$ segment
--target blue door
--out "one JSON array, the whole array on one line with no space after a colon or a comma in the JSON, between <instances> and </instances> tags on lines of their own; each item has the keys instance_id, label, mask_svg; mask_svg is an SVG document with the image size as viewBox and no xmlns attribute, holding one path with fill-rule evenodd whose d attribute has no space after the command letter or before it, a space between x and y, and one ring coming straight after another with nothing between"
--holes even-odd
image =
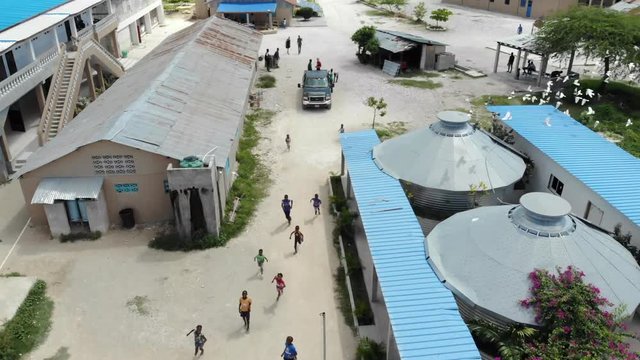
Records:
<instances>
[{"instance_id":1,"label":"blue door","mask_svg":"<svg viewBox=\"0 0 640 360\"><path fill-rule=\"evenodd\" d=\"M532 0L528 0L527 4L526 17L531 17L532 11Z\"/></svg>"},{"instance_id":2,"label":"blue door","mask_svg":"<svg viewBox=\"0 0 640 360\"><path fill-rule=\"evenodd\" d=\"M77 200L67 200L65 202L68 218L71 223L75 223L83 221L82 220L80 213L80 211Z\"/></svg>"}]
</instances>

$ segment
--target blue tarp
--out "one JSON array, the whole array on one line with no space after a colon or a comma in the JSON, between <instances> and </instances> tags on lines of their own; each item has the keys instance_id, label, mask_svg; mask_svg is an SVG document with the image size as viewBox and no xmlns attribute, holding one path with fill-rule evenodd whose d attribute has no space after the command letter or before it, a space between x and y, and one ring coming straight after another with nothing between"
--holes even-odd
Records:
<instances>
[{"instance_id":1,"label":"blue tarp","mask_svg":"<svg viewBox=\"0 0 640 360\"><path fill-rule=\"evenodd\" d=\"M275 14L277 4L274 2L270 3L221 3L218 5L217 12L220 13L265 13L270 12Z\"/></svg>"},{"instance_id":2,"label":"blue tarp","mask_svg":"<svg viewBox=\"0 0 640 360\"><path fill-rule=\"evenodd\" d=\"M0 32L5 30L29 19L63 4L69 0L47 0L27 1L5 0L0 0Z\"/></svg>"}]
</instances>

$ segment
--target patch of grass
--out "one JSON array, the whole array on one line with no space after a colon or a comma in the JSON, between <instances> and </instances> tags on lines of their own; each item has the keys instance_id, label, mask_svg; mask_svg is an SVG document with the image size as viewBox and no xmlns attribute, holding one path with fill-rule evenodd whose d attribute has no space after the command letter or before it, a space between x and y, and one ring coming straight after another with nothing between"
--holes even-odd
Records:
<instances>
[{"instance_id":1,"label":"patch of grass","mask_svg":"<svg viewBox=\"0 0 640 360\"><path fill-rule=\"evenodd\" d=\"M406 123L401 121L393 121L395 122L384 123L380 123L376 124L376 128L375 131L379 138L383 141L391 138L397 136L401 135L407 132Z\"/></svg>"},{"instance_id":2,"label":"patch of grass","mask_svg":"<svg viewBox=\"0 0 640 360\"><path fill-rule=\"evenodd\" d=\"M386 349L384 343L379 343L366 337L360 339L356 352L356 358L363 360L384 360L387 358L386 353Z\"/></svg>"},{"instance_id":3,"label":"patch of grass","mask_svg":"<svg viewBox=\"0 0 640 360\"><path fill-rule=\"evenodd\" d=\"M78 232L67 234L62 234L60 237L60 242L64 243L67 242L74 242L80 240L94 241L100 238L102 234L99 230L94 232Z\"/></svg>"},{"instance_id":4,"label":"patch of grass","mask_svg":"<svg viewBox=\"0 0 640 360\"><path fill-rule=\"evenodd\" d=\"M479 125L483 130L490 130L492 125L492 115L486 108L487 105L523 105L522 95L506 96L508 95L482 95L482 96L471 99L471 104L473 108L473 112L471 120ZM538 97L541 94L534 94Z\"/></svg>"},{"instance_id":5,"label":"patch of grass","mask_svg":"<svg viewBox=\"0 0 640 360\"><path fill-rule=\"evenodd\" d=\"M44 340L50 329L51 325L51 317L54 305L52 301L46 296L46 283L41 280L37 280L12 319L6 323L0 333L0 360L18 360L30 352Z\"/></svg>"},{"instance_id":6,"label":"patch of grass","mask_svg":"<svg viewBox=\"0 0 640 360\"><path fill-rule=\"evenodd\" d=\"M142 316L146 316L150 315L150 309L148 308L149 300L147 296L136 296L130 299L126 302L126 306L128 307L130 311L134 312Z\"/></svg>"},{"instance_id":7,"label":"patch of grass","mask_svg":"<svg viewBox=\"0 0 640 360\"><path fill-rule=\"evenodd\" d=\"M276 79L274 76L270 75L264 75L260 76L257 83L256 82L256 87L261 88L271 88L275 87L276 83Z\"/></svg>"},{"instance_id":8,"label":"patch of grass","mask_svg":"<svg viewBox=\"0 0 640 360\"><path fill-rule=\"evenodd\" d=\"M385 10L374 9L370 9L365 11L365 14L369 16L388 17L394 17L395 14L392 12Z\"/></svg>"},{"instance_id":9,"label":"patch of grass","mask_svg":"<svg viewBox=\"0 0 640 360\"><path fill-rule=\"evenodd\" d=\"M436 89L442 87L442 84L431 80L424 80L402 79L396 80L388 80L389 83L395 84L407 87L411 87L423 89Z\"/></svg>"},{"instance_id":10,"label":"patch of grass","mask_svg":"<svg viewBox=\"0 0 640 360\"><path fill-rule=\"evenodd\" d=\"M238 164L237 176L227 197L225 212L225 218L221 224L219 236L202 233L194 234L192 239L185 239L179 236L175 231L160 233L149 243L149 247L169 251L181 251L202 250L207 248L224 246L230 239L242 233L253 217L257 207L267 194L271 181L269 169L254 151L261 138L259 127L270 124L275 112L269 110L257 109L246 116L243 133L240 139L236 158ZM235 197L240 198L240 203L236 211L234 222L229 221L229 216L233 209L233 205Z\"/></svg>"},{"instance_id":11,"label":"patch of grass","mask_svg":"<svg viewBox=\"0 0 640 360\"><path fill-rule=\"evenodd\" d=\"M407 71L403 73L402 73L397 77L404 78L417 78L415 77L433 78L440 77L441 75L440 73L436 72L419 71L413 70L415 71Z\"/></svg>"},{"instance_id":12,"label":"patch of grass","mask_svg":"<svg viewBox=\"0 0 640 360\"><path fill-rule=\"evenodd\" d=\"M9 273L0 275L0 277L7 277L5 278L12 277L23 277L24 275L20 273L16 272L11 272Z\"/></svg>"},{"instance_id":13,"label":"patch of grass","mask_svg":"<svg viewBox=\"0 0 640 360\"><path fill-rule=\"evenodd\" d=\"M352 313L349 294L346 282L346 277L344 269L342 266L339 266L336 271L334 275L335 285L335 295L338 301L338 306L343 316L345 322L352 330L355 333L356 330L353 318Z\"/></svg>"}]
</instances>

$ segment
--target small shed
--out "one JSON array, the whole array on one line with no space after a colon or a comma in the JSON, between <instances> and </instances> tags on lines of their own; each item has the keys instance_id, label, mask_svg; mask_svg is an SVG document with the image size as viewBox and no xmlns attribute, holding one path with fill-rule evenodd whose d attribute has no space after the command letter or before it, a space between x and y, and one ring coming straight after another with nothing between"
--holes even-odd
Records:
<instances>
[{"instance_id":1,"label":"small shed","mask_svg":"<svg viewBox=\"0 0 640 360\"><path fill-rule=\"evenodd\" d=\"M401 64L401 69L444 70L455 67L455 62L454 55L446 52L446 44L407 33L395 31L376 29L376 37L379 42L379 51L378 56L379 64L383 64L385 60L387 60Z\"/></svg>"}]
</instances>

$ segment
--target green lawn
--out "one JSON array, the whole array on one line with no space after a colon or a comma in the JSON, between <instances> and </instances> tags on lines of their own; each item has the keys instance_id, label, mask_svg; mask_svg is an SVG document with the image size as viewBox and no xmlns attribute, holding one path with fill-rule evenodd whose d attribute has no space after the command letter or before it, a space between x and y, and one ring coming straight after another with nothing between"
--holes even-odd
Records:
<instances>
[{"instance_id":1,"label":"green lawn","mask_svg":"<svg viewBox=\"0 0 640 360\"><path fill-rule=\"evenodd\" d=\"M442 84L431 80L424 80L402 79L396 80L390 80L387 82L394 84L400 85L406 87L411 87L423 89L436 89L442 87Z\"/></svg>"}]
</instances>

